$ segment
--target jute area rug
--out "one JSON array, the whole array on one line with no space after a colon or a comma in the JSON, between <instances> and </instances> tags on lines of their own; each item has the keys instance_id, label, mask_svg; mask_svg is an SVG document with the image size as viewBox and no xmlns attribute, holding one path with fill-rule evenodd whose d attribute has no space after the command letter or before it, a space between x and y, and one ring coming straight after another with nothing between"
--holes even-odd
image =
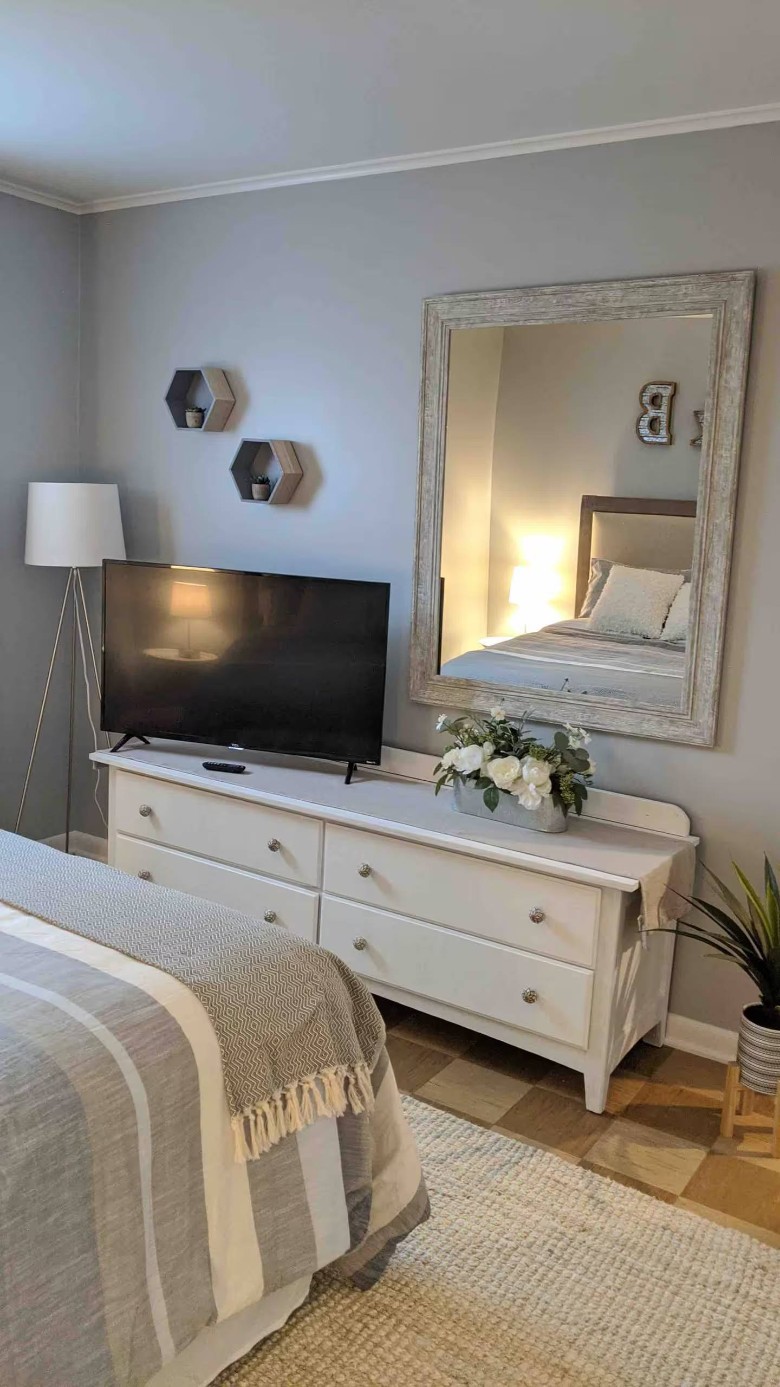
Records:
<instances>
[{"instance_id":1,"label":"jute area rug","mask_svg":"<svg viewBox=\"0 0 780 1387\"><path fill-rule=\"evenodd\" d=\"M418 1141L432 1201L432 1219L400 1246L380 1285L365 1294L332 1280L326 1272L315 1280L310 1299L277 1334L218 1378L220 1387L776 1387L780 1382L780 1252L554 1157L407 1098L405 1104Z\"/></svg>"}]
</instances>

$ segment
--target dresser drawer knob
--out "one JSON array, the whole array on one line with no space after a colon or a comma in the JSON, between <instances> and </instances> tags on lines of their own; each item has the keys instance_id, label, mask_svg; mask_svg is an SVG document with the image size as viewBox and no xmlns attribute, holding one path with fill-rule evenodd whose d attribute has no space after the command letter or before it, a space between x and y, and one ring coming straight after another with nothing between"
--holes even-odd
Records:
<instances>
[{"instance_id":1,"label":"dresser drawer knob","mask_svg":"<svg viewBox=\"0 0 780 1387\"><path fill-rule=\"evenodd\" d=\"M152 878L152 874L150 870L146 869L141 869L137 874L140 879L146 881L150 881Z\"/></svg>"},{"instance_id":2,"label":"dresser drawer knob","mask_svg":"<svg viewBox=\"0 0 780 1387\"><path fill-rule=\"evenodd\" d=\"M281 844L279 840L275 838L271 838L268 842L268 849L272 852L277 852L281 849Z\"/></svg>"},{"instance_id":3,"label":"dresser drawer knob","mask_svg":"<svg viewBox=\"0 0 780 1387\"><path fill-rule=\"evenodd\" d=\"M153 811L151 806L147 804L142 804L139 808L139 813L142 817L147 818L151 816Z\"/></svg>"},{"instance_id":4,"label":"dresser drawer knob","mask_svg":"<svg viewBox=\"0 0 780 1387\"><path fill-rule=\"evenodd\" d=\"M372 871L370 864L363 862L358 869L358 874L363 878L367 878L371 875Z\"/></svg>"},{"instance_id":5,"label":"dresser drawer knob","mask_svg":"<svg viewBox=\"0 0 780 1387\"><path fill-rule=\"evenodd\" d=\"M527 988L522 991L522 1000L528 1004L532 1004L537 1002L539 994L535 989Z\"/></svg>"},{"instance_id":6,"label":"dresser drawer knob","mask_svg":"<svg viewBox=\"0 0 780 1387\"><path fill-rule=\"evenodd\" d=\"M529 918L533 923L538 924L543 923L546 917L544 910L538 906L534 906L529 913Z\"/></svg>"},{"instance_id":7,"label":"dresser drawer knob","mask_svg":"<svg viewBox=\"0 0 780 1387\"><path fill-rule=\"evenodd\" d=\"M356 950L361 951L365 950L367 946L367 940L363 937L356 937L353 941L353 946Z\"/></svg>"},{"instance_id":8,"label":"dresser drawer knob","mask_svg":"<svg viewBox=\"0 0 780 1387\"><path fill-rule=\"evenodd\" d=\"M269 909L264 912L264 919L266 923L272 924L276 921L277 917L277 912L271 909Z\"/></svg>"}]
</instances>

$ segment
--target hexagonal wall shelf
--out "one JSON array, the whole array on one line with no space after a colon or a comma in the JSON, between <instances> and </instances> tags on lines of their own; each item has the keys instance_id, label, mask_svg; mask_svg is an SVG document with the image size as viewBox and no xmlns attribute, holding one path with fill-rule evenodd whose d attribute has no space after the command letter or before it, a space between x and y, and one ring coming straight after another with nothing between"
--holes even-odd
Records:
<instances>
[{"instance_id":1,"label":"hexagonal wall shelf","mask_svg":"<svg viewBox=\"0 0 780 1387\"><path fill-rule=\"evenodd\" d=\"M193 432L202 431L215 432L223 430L234 407L235 399L224 372L218 368L204 367L176 370L166 395L165 400L177 430L192 428ZM193 427L187 425L186 411L193 406L202 409L204 413L202 425Z\"/></svg>"},{"instance_id":2,"label":"hexagonal wall shelf","mask_svg":"<svg viewBox=\"0 0 780 1387\"><path fill-rule=\"evenodd\" d=\"M252 490L252 476L268 476L271 483L271 492L266 501L270 504L285 504L290 501L302 478L303 472L292 442L283 440L242 440L231 467L231 473L242 501L253 501Z\"/></svg>"}]
</instances>

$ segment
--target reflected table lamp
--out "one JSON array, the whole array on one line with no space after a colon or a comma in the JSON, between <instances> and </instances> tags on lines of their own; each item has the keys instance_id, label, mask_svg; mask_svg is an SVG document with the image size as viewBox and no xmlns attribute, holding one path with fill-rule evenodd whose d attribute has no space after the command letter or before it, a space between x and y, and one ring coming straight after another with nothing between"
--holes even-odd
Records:
<instances>
[{"instance_id":1,"label":"reflected table lamp","mask_svg":"<svg viewBox=\"0 0 780 1387\"><path fill-rule=\"evenodd\" d=\"M202 653L192 647L192 620L207 620L212 614L211 594L207 584L176 580L172 585L170 611L172 617L186 621L186 646L181 649L179 658L198 661Z\"/></svg>"},{"instance_id":2,"label":"reflected table lamp","mask_svg":"<svg viewBox=\"0 0 780 1387\"><path fill-rule=\"evenodd\" d=\"M71 794L73 765L77 643L81 646L85 685L89 701L89 673L83 637L85 631L96 690L100 696L100 681L80 570L89 567L101 567L104 559L125 559L125 549L117 484L31 482L28 486L28 495L25 563L34 566L60 567L69 570L15 827L19 832L57 657L69 609L71 622L70 639L68 750L65 831L65 851L70 851Z\"/></svg>"},{"instance_id":3,"label":"reflected table lamp","mask_svg":"<svg viewBox=\"0 0 780 1387\"><path fill-rule=\"evenodd\" d=\"M561 590L561 578L555 568L549 563L527 561L513 568L509 594L509 603L515 610L515 626L519 634L542 630L546 625L558 619L558 614L552 602Z\"/></svg>"}]
</instances>

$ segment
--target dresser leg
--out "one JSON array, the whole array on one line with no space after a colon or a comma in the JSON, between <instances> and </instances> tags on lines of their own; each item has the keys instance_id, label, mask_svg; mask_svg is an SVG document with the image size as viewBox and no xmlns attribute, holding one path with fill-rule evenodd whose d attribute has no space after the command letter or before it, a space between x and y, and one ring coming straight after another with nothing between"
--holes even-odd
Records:
<instances>
[{"instance_id":1,"label":"dresser leg","mask_svg":"<svg viewBox=\"0 0 780 1387\"><path fill-rule=\"evenodd\" d=\"M596 1069L585 1069L584 1075L585 1097L585 1105L588 1110L595 1113L602 1113L605 1107L609 1088L610 1074L604 1072L602 1068Z\"/></svg>"},{"instance_id":2,"label":"dresser leg","mask_svg":"<svg viewBox=\"0 0 780 1387\"><path fill-rule=\"evenodd\" d=\"M662 1047L665 1043L666 1037L667 1019L665 1015L643 1038L646 1043L656 1047Z\"/></svg>"}]
</instances>

